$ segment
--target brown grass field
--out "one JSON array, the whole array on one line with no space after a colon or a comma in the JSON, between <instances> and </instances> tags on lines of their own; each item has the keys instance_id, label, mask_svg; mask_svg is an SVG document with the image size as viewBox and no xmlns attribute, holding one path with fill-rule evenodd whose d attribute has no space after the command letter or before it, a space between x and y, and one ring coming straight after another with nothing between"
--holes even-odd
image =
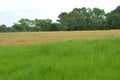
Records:
<instances>
[{"instance_id":1,"label":"brown grass field","mask_svg":"<svg viewBox=\"0 0 120 80\"><path fill-rule=\"evenodd\" d=\"M45 43L59 41L73 40L88 39L95 39L104 38L112 36L120 36L120 30L104 30L102 31L66 31L50 32L18 32L4 33L0 33L0 45L15 45L30 44L36 44Z\"/></svg>"}]
</instances>

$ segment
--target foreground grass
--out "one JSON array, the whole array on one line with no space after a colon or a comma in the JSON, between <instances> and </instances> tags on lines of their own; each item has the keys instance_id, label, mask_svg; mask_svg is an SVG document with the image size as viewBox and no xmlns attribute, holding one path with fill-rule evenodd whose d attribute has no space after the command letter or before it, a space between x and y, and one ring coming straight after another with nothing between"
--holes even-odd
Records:
<instances>
[{"instance_id":1,"label":"foreground grass","mask_svg":"<svg viewBox=\"0 0 120 80\"><path fill-rule=\"evenodd\" d=\"M76 41L70 41L53 43L47 44L33 45L29 45L9 46L0 46L0 80L120 80L120 38L110 38L108 39L96 40Z\"/></svg>"}]
</instances>

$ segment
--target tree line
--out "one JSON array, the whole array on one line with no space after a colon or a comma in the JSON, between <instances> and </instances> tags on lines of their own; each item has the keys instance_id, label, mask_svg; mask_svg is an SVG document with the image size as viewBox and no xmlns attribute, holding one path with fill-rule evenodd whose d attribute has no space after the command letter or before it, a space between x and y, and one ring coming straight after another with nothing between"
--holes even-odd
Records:
<instances>
[{"instance_id":1,"label":"tree line","mask_svg":"<svg viewBox=\"0 0 120 80\"><path fill-rule=\"evenodd\" d=\"M120 29L120 7L119 5L116 9L108 13L104 13L106 12L102 9L96 8L90 9L92 8L84 8L86 7L80 8L75 8L70 12L66 13L68 12L63 12L59 14L58 18L60 18L55 22L53 23L51 19L37 19L33 20L27 19L22 19L24 18L20 19L17 23L15 23L10 27L8 27L5 25L4 24L0 25L0 32L23 32L32 31L30 32L35 31L64 31L81 30L101 30L116 29Z\"/></svg>"}]
</instances>

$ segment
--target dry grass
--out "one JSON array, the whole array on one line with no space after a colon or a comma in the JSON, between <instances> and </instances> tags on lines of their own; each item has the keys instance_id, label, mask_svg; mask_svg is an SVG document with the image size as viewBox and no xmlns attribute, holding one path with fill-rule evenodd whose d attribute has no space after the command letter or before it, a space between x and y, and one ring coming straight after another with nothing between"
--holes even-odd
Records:
<instances>
[{"instance_id":1,"label":"dry grass","mask_svg":"<svg viewBox=\"0 0 120 80\"><path fill-rule=\"evenodd\" d=\"M58 41L71 40L87 39L90 39L103 38L111 36L120 36L120 30L104 30L102 31L68 31L52 32L20 32L4 33L0 33L0 45L13 45L28 44L36 44L50 42Z\"/></svg>"}]
</instances>

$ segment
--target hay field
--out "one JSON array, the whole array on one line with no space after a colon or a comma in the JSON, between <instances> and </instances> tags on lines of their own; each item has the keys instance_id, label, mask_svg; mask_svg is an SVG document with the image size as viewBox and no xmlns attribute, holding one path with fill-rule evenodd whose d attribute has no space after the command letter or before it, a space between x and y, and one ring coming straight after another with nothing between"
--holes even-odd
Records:
<instances>
[{"instance_id":1,"label":"hay field","mask_svg":"<svg viewBox=\"0 0 120 80\"><path fill-rule=\"evenodd\" d=\"M0 33L0 45L13 45L28 44L37 44L44 43L53 42L60 41L73 40L88 39L104 38L112 36L120 36L120 30L105 30L103 31L68 31L52 32L20 32L4 33Z\"/></svg>"}]
</instances>

